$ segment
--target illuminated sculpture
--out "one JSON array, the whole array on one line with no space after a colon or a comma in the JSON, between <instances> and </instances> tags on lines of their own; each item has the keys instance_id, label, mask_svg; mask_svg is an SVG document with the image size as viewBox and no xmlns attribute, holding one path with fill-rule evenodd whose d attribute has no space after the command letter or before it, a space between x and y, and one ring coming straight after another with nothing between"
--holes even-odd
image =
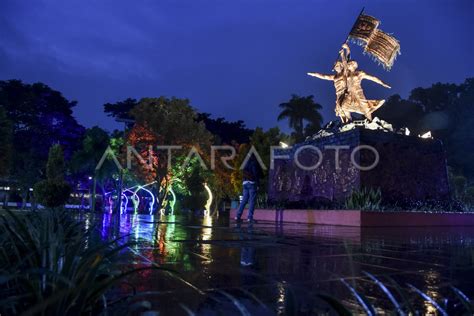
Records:
<instances>
[{"instance_id":1,"label":"illuminated sculpture","mask_svg":"<svg viewBox=\"0 0 474 316\"><path fill-rule=\"evenodd\" d=\"M387 88L391 87L376 77L369 75L362 71L357 70L358 65L356 61L350 59L350 50L347 44L348 39L364 47L364 52L372 57L387 69L391 68L398 54L400 54L400 45L397 39L378 28L380 21L371 16L363 14L362 10L355 22L339 53L338 59L335 63L333 68L334 74L307 73L310 75L325 80L333 81L336 89L336 106L335 111L344 124L350 121L352 112L358 113L364 115L370 122L372 119L372 113L383 105L386 100L367 100L361 86L361 81L365 79L373 81Z\"/></svg>"},{"instance_id":2,"label":"illuminated sculpture","mask_svg":"<svg viewBox=\"0 0 474 316\"><path fill-rule=\"evenodd\" d=\"M361 80L368 79L387 87L382 81L357 69L357 63L351 59L348 40L352 40L363 47L364 53L379 62L386 70L391 68L400 50L400 44L395 38L379 29L380 21L375 18L361 13L338 53L333 73L328 75L313 73L308 74L323 79L333 81L336 91L336 111L339 121L332 121L302 143L293 144L292 148L278 149L275 155L288 158L275 160L273 167L269 169L268 192L269 203L275 205L299 205L311 208L318 208L322 205L340 205L346 203L353 192L365 190L380 190L385 205L399 205L405 203L410 209L413 201L450 201L450 190L444 148L441 142L431 138L429 134L412 137L407 128L398 128L374 116L373 112L383 104L385 100L367 100L361 86ZM355 120L349 123L351 112L357 112L366 116L367 120ZM354 150L363 148L364 152L354 154ZM305 161L307 165L296 162ZM315 156L314 150L319 151Z\"/></svg>"},{"instance_id":3,"label":"illuminated sculpture","mask_svg":"<svg viewBox=\"0 0 474 316\"><path fill-rule=\"evenodd\" d=\"M336 105L335 109L336 115L340 117L343 123L348 123L351 119L351 112L362 114L369 120L372 121L372 113L384 104L385 100L367 100L362 89L361 82L364 78L375 82L387 88L391 87L376 77L369 75L362 71L357 70L358 65L356 61L350 59L350 50L348 44L343 44L343 47L340 51L340 60L336 61L334 68L335 74L308 73L308 75L316 77L325 80L333 80L336 91Z\"/></svg>"}]
</instances>

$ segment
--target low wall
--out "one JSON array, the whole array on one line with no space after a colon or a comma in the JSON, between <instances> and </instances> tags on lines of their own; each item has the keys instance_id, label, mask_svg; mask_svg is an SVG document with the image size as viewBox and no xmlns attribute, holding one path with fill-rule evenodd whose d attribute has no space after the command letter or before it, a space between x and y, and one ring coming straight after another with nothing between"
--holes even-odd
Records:
<instances>
[{"instance_id":1,"label":"low wall","mask_svg":"<svg viewBox=\"0 0 474 316\"><path fill-rule=\"evenodd\" d=\"M285 210L260 209L256 209L254 215L255 220L279 222L315 224L322 225L377 227L407 227L412 226L421 227L444 226L474 226L474 213L432 213L410 212L377 212L354 210L293 210L289 209ZM236 215L236 209L231 209L230 214L232 220ZM247 209L241 218L245 219L247 216Z\"/></svg>"}]
</instances>

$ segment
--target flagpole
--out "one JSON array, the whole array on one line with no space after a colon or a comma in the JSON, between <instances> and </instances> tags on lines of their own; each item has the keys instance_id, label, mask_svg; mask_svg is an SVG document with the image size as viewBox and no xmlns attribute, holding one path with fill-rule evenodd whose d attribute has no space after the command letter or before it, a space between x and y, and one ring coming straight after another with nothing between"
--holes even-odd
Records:
<instances>
[{"instance_id":1,"label":"flagpole","mask_svg":"<svg viewBox=\"0 0 474 316\"><path fill-rule=\"evenodd\" d=\"M348 33L344 42L342 43L345 44L346 44L349 38L350 34L350 33L357 23L357 21L358 21L360 17L363 13L365 9L365 7L363 7L359 14L356 18L353 24L353 25ZM340 56L339 57L339 52L336 59L336 63L337 62Z\"/></svg>"},{"instance_id":2,"label":"flagpole","mask_svg":"<svg viewBox=\"0 0 474 316\"><path fill-rule=\"evenodd\" d=\"M365 9L365 7L363 7L356 19L347 36L345 41L343 42L346 43L347 43L348 39L349 39L350 33L352 30L356 25L360 17L363 13Z\"/></svg>"}]
</instances>

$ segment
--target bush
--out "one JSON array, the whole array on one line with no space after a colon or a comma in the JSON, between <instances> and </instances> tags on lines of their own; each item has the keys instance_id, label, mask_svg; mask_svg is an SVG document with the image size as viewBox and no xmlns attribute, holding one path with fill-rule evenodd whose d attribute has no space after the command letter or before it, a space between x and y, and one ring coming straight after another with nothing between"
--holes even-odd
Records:
<instances>
[{"instance_id":1,"label":"bush","mask_svg":"<svg viewBox=\"0 0 474 316\"><path fill-rule=\"evenodd\" d=\"M474 204L474 186L470 186L466 188L465 193L464 200L468 205L473 206Z\"/></svg>"},{"instance_id":2,"label":"bush","mask_svg":"<svg viewBox=\"0 0 474 316\"><path fill-rule=\"evenodd\" d=\"M190 174L186 176L184 180L184 184L187 189L189 193L183 197L182 206L193 211L197 211L204 210L207 199L207 194L203 183L205 180L199 168L196 167L191 170Z\"/></svg>"},{"instance_id":3,"label":"bush","mask_svg":"<svg viewBox=\"0 0 474 316\"><path fill-rule=\"evenodd\" d=\"M380 189L375 190L366 188L362 188L359 190L353 190L351 194L346 201L345 205L346 209L375 210L380 210L382 201L381 193Z\"/></svg>"},{"instance_id":4,"label":"bush","mask_svg":"<svg viewBox=\"0 0 474 316\"><path fill-rule=\"evenodd\" d=\"M60 145L55 145L50 148L47 162L46 171L47 179L39 182L34 187L34 195L37 202L47 207L54 208L64 205L68 200L72 190L69 184L64 179L64 159L63 152Z\"/></svg>"},{"instance_id":5,"label":"bush","mask_svg":"<svg viewBox=\"0 0 474 316\"><path fill-rule=\"evenodd\" d=\"M44 180L34 185L34 194L36 201L45 206L50 208L54 208L59 207L65 204L69 198L72 190L69 184L63 180Z\"/></svg>"},{"instance_id":6,"label":"bush","mask_svg":"<svg viewBox=\"0 0 474 316\"><path fill-rule=\"evenodd\" d=\"M463 195L465 191L467 180L464 176L454 176L452 180L452 182L454 186L454 193L456 198L461 198Z\"/></svg>"},{"instance_id":7,"label":"bush","mask_svg":"<svg viewBox=\"0 0 474 316\"><path fill-rule=\"evenodd\" d=\"M117 241L107 242L95 240L91 230L85 231L82 225L69 216L65 211L44 210L40 212L34 211L21 216L10 211L0 217L0 306L0 315L107 315L109 311L117 305L105 296L108 290L119 284L131 273L151 268L142 268L126 271L120 270L120 251L131 244L118 245Z\"/></svg>"}]
</instances>

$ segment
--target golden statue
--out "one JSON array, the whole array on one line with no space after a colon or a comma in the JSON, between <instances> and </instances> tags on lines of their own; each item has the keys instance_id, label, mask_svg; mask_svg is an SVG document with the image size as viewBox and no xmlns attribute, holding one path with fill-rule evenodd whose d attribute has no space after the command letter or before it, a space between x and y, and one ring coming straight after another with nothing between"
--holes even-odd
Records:
<instances>
[{"instance_id":1,"label":"golden statue","mask_svg":"<svg viewBox=\"0 0 474 316\"><path fill-rule=\"evenodd\" d=\"M350 60L350 50L348 44L343 44L342 48L339 52L339 56L340 60L337 60L333 68L335 74L308 73L308 75L316 77L325 80L333 80L336 91L336 104L335 111L337 116L340 117L343 123L348 123L351 119L351 112L362 114L369 120L372 121L372 113L384 104L385 100L367 100L361 86L362 79L367 79L377 83L387 88L391 87L376 77L369 75L364 72L357 69L358 65L356 61Z\"/></svg>"}]
</instances>

